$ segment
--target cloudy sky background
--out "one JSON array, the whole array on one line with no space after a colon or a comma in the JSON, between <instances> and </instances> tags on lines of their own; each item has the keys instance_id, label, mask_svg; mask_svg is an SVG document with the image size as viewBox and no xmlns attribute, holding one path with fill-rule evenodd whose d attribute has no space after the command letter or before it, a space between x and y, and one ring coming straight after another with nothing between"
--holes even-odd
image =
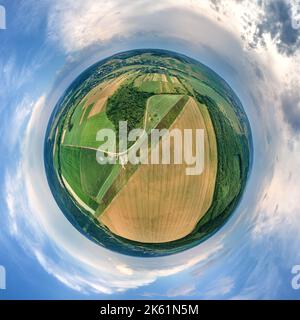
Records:
<instances>
[{"instance_id":1,"label":"cloudy sky background","mask_svg":"<svg viewBox=\"0 0 300 320\"><path fill-rule=\"evenodd\" d=\"M291 267L300 263L300 203L299 199L300 179L300 31L292 28L292 15L296 7L294 2L282 0L262 1L233 0L229 1L171 0L158 1L96 0L73 1L69 0L19 1L0 1L6 8L7 30L0 30L0 131L1 136L0 171L0 264L7 269L7 290L0 290L0 299L15 298L72 298L109 299L150 298L199 299L300 298L300 292L291 288ZM120 255L100 247L86 239L67 221L55 203L47 183L43 166L43 141L48 120L55 104L66 88L85 68L111 54L134 48L160 48L174 50L197 59L210 67L226 80L241 99L251 124L254 142L254 163L245 194L240 205L229 222L215 235L197 247L182 253L168 257L143 259Z\"/></svg>"}]
</instances>

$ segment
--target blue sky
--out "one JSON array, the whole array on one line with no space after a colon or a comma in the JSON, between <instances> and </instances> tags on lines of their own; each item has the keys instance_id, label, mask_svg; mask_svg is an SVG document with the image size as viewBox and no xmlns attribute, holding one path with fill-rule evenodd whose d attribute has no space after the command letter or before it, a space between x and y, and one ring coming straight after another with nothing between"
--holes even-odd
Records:
<instances>
[{"instance_id":1,"label":"blue sky","mask_svg":"<svg viewBox=\"0 0 300 320\"><path fill-rule=\"evenodd\" d=\"M291 267L300 263L299 238L300 210L299 196L300 112L299 76L300 56L299 30L291 28L292 8L289 1L210 1L168 0L156 2L145 0L130 2L123 0L95 1L91 0L0 1L7 10L7 30L0 30L0 81L1 143L0 164L0 264L7 269L7 290L0 290L0 299L125 299L136 298L203 299L300 298L300 292L291 288ZM251 176L243 200L231 219L217 234L199 246L174 256L151 259L133 258L110 252L90 242L75 230L60 212L50 192L43 169L42 147L46 125L55 104L69 84L89 65L116 52L145 47L171 49L191 56L206 64L223 77L240 97L251 123L254 141L254 162Z\"/></svg>"}]
</instances>

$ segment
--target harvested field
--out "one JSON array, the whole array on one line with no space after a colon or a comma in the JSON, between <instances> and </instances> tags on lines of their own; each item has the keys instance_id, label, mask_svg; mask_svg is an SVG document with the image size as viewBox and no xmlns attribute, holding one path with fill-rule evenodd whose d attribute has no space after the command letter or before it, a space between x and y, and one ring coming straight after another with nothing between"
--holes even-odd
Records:
<instances>
[{"instance_id":1,"label":"harvested field","mask_svg":"<svg viewBox=\"0 0 300 320\"><path fill-rule=\"evenodd\" d=\"M126 78L126 77L122 76L110 82L104 87L99 90L93 95L90 98L87 102L87 105L94 103L93 107L90 111L88 115L88 119L89 118L96 115L104 110L107 99L114 94L114 93L120 86Z\"/></svg>"},{"instance_id":2,"label":"harvested field","mask_svg":"<svg viewBox=\"0 0 300 320\"><path fill-rule=\"evenodd\" d=\"M213 127L206 107L197 103L193 98L189 98L182 112L173 124L171 128L205 129L205 166L202 175L186 176L186 164L152 165L141 165L131 177L127 183L98 219L113 232L122 237L139 242L150 243L159 243L172 241L182 238L192 232L198 222L208 210L212 202L217 170L217 146ZM174 150L173 143L170 151Z\"/></svg>"}]
</instances>

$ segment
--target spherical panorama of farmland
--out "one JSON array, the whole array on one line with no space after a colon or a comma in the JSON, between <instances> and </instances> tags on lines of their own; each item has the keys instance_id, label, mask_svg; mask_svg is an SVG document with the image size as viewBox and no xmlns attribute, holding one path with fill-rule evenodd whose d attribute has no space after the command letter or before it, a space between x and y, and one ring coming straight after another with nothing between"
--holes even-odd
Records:
<instances>
[{"instance_id":1,"label":"spherical panorama of farmland","mask_svg":"<svg viewBox=\"0 0 300 320\"><path fill-rule=\"evenodd\" d=\"M252 156L252 141L249 123L241 102L227 83L212 70L198 61L177 53L163 50L146 49L119 53L95 64L80 74L65 92L55 107L48 125L44 148L45 170L52 194L62 212L74 227L89 239L99 245L122 254L138 256L159 256L177 253L195 246L212 236L229 220L241 200L247 182Z\"/></svg>"}]
</instances>

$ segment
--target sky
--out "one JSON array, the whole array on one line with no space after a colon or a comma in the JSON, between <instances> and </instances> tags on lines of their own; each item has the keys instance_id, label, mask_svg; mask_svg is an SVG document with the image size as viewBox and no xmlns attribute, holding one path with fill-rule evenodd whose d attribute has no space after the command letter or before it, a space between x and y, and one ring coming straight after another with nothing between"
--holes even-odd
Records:
<instances>
[{"instance_id":1,"label":"sky","mask_svg":"<svg viewBox=\"0 0 300 320\"><path fill-rule=\"evenodd\" d=\"M300 299L300 291L293 289L291 283L294 276L291 271L294 265L300 265L300 204L299 200L300 176L300 31L293 24L297 1L275 0L270 1L226 0L165 0L161 1L139 0L134 1L122 0L46 0L0 1L6 12L6 29L0 30L0 161L0 264L6 271L6 290L0 290L0 299L204 299ZM156 258L141 258L122 255L96 245L79 233L62 214L53 198L46 179L43 163L43 144L46 127L55 104L72 81L84 70L95 62L118 52L137 48L157 48L173 50L196 59L210 67L228 82L241 100L251 125L254 145L253 167L242 201L230 220L213 236L197 247L175 255Z\"/></svg>"}]
</instances>

